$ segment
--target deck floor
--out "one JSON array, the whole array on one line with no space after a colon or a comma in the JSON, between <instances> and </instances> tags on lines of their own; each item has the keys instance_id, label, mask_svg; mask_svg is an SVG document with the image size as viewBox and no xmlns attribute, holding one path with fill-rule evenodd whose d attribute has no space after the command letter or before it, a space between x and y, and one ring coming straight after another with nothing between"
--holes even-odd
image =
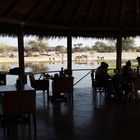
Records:
<instances>
[{"instance_id":1,"label":"deck floor","mask_svg":"<svg viewBox=\"0 0 140 140\"><path fill-rule=\"evenodd\" d=\"M140 124L140 100L120 101L104 101L104 95L98 97L95 102L93 98L92 88L75 88L74 91L74 100L73 105L66 102L60 102L60 101L53 103L47 101L47 96L41 92L37 92L37 96L36 101L37 105L37 132L34 136L33 126L31 126L31 131L29 131L27 124L18 124L18 128L15 132L14 130L9 138L6 137L6 139L19 140L102 140L106 139L111 140L126 140L124 139L130 140L134 139L139 138ZM3 132L2 124L0 127L0 140L4 140L5 138Z\"/></svg>"}]
</instances>

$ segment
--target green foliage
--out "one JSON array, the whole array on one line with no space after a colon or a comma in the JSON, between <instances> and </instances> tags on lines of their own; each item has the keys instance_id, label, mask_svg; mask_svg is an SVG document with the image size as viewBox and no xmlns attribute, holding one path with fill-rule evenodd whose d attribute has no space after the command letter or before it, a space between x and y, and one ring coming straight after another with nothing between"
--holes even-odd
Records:
<instances>
[{"instance_id":1,"label":"green foliage","mask_svg":"<svg viewBox=\"0 0 140 140\"><path fill-rule=\"evenodd\" d=\"M108 71L107 71L109 75L109 76L113 76L115 74L113 69L108 69Z\"/></svg>"},{"instance_id":2,"label":"green foliage","mask_svg":"<svg viewBox=\"0 0 140 140\"><path fill-rule=\"evenodd\" d=\"M25 63L25 67L31 67L32 68L32 72L37 72L48 71L48 66L46 66L43 64L33 63L35 64L29 63Z\"/></svg>"},{"instance_id":3,"label":"green foliage","mask_svg":"<svg viewBox=\"0 0 140 140\"><path fill-rule=\"evenodd\" d=\"M58 51L62 53L66 53L67 52L67 48L62 45L60 45L53 47L49 47L47 43L45 42L44 42L43 38L38 38L35 40L31 40L28 42L27 43L24 49L26 54L26 56L31 56L36 53L37 53L38 51L39 55L43 55L43 54L48 52L49 51ZM97 41L94 46L86 46L84 47L82 43L73 44L72 52L88 52L86 51L99 52L101 53L106 52L116 52L116 40L110 39L109 39L107 44L102 41ZM135 47L134 44L134 38L130 37L126 38L123 38L122 41L122 47L123 51L128 52L140 52L140 47ZM0 53L4 56L8 56L8 53L15 52L19 51L17 47L9 46L4 44L0 44Z\"/></svg>"},{"instance_id":4,"label":"green foliage","mask_svg":"<svg viewBox=\"0 0 140 140\"><path fill-rule=\"evenodd\" d=\"M12 52L16 52L17 51L17 47L9 46L4 44L0 44L0 54L2 54L4 56L8 56L9 52L11 53Z\"/></svg>"},{"instance_id":5,"label":"green foliage","mask_svg":"<svg viewBox=\"0 0 140 140\"><path fill-rule=\"evenodd\" d=\"M99 41L98 40L95 44L95 46L92 46L93 50L101 53L104 52L114 52L115 51L115 47L114 46L110 47L112 46L106 46L108 45L103 42Z\"/></svg>"},{"instance_id":6,"label":"green foliage","mask_svg":"<svg viewBox=\"0 0 140 140\"><path fill-rule=\"evenodd\" d=\"M38 54L42 55L43 52L47 51L47 47L48 47L47 43L43 42L43 39L41 38L36 38L38 39L34 41L34 39L32 42L32 40L28 42L27 46L25 47L27 48L28 46L28 49L26 49L26 52L27 54L27 51L38 52L40 53Z\"/></svg>"},{"instance_id":7,"label":"green foliage","mask_svg":"<svg viewBox=\"0 0 140 140\"><path fill-rule=\"evenodd\" d=\"M125 51L133 51L134 49L134 39L131 37L126 37L128 38L123 38L122 41L122 49Z\"/></svg>"},{"instance_id":8,"label":"green foliage","mask_svg":"<svg viewBox=\"0 0 140 140\"><path fill-rule=\"evenodd\" d=\"M55 50L61 52L61 53L66 52L66 48L64 46L60 45L59 45L55 47Z\"/></svg>"}]
</instances>

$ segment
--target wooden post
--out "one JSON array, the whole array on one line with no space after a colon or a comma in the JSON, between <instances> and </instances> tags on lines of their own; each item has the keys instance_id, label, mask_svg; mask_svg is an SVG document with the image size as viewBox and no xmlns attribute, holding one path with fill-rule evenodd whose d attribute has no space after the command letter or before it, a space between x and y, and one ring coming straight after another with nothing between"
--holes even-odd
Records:
<instances>
[{"instance_id":1,"label":"wooden post","mask_svg":"<svg viewBox=\"0 0 140 140\"><path fill-rule=\"evenodd\" d=\"M120 33L117 38L116 49L116 54L117 52L116 57L116 69L119 70L121 69L122 57L122 37Z\"/></svg>"},{"instance_id":2,"label":"wooden post","mask_svg":"<svg viewBox=\"0 0 140 140\"><path fill-rule=\"evenodd\" d=\"M23 89L24 81L24 33L22 32L22 28L18 35L18 58L19 62L20 74L19 72L20 83L21 91Z\"/></svg>"},{"instance_id":3,"label":"wooden post","mask_svg":"<svg viewBox=\"0 0 140 140\"><path fill-rule=\"evenodd\" d=\"M70 76L71 74L72 76L72 37L73 36L69 35L67 37L67 68Z\"/></svg>"}]
</instances>

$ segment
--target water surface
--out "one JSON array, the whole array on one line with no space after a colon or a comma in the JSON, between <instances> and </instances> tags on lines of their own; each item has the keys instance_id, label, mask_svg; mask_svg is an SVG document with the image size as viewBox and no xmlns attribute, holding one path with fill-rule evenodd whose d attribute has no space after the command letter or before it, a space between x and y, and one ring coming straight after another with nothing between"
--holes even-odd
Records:
<instances>
[{"instance_id":1,"label":"water surface","mask_svg":"<svg viewBox=\"0 0 140 140\"><path fill-rule=\"evenodd\" d=\"M95 69L101 64L96 61L88 61L81 63L77 63L73 62L72 65L74 79L74 83L77 83L75 86L76 87L91 87L91 77L89 73L84 79L83 79L78 83L76 82L78 81L88 73L90 72L90 69ZM49 72L51 71L50 75L52 75L60 72L53 72L52 74L52 71L59 71L61 68L62 66L65 70L67 67L67 63L65 62L50 63L50 64L46 62L42 63L36 62L38 63L32 62L34 63L26 63L25 66L25 72L44 72ZM5 63L0 64L0 70L3 71L9 71L9 69L16 67L18 67L18 64L14 63ZM7 84L14 84L16 82L17 76L13 75L7 75ZM111 61L110 60L109 65L115 64L115 61ZM30 84L29 82L29 78L28 80L28 84Z\"/></svg>"}]
</instances>

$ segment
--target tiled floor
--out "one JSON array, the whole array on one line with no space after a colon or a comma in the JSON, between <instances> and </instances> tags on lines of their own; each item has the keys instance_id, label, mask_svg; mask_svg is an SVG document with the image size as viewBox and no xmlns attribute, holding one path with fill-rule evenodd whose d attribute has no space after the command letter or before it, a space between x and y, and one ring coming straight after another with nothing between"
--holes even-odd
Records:
<instances>
[{"instance_id":1,"label":"tiled floor","mask_svg":"<svg viewBox=\"0 0 140 140\"><path fill-rule=\"evenodd\" d=\"M12 130L12 137L5 139L20 140L77 140L106 140L104 139L111 140L130 140L134 139L139 138L140 124L140 100L118 101L105 101L103 96L95 101L93 97L91 88L81 88L77 89L74 89L74 100L73 105L66 102L56 102L52 104L51 102L47 103L46 94L45 97L41 91L37 93L37 132L35 137L32 125L30 133L27 124L19 124L18 131ZM4 140L3 131L2 127L0 127L0 140Z\"/></svg>"}]
</instances>

